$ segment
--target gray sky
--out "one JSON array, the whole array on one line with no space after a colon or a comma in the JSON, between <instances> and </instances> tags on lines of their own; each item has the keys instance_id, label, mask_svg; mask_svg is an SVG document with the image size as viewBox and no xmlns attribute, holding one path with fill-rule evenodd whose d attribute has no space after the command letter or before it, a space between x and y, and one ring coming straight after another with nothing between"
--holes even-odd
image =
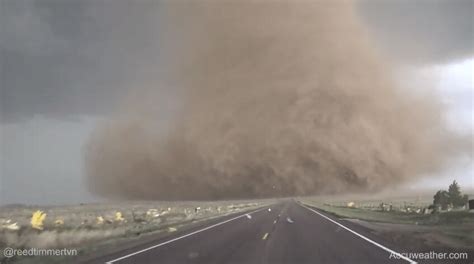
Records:
<instances>
[{"instance_id":1,"label":"gray sky","mask_svg":"<svg viewBox=\"0 0 474 264\"><path fill-rule=\"evenodd\" d=\"M168 43L159 38L158 23L160 8L158 1L145 0L141 1L123 0L106 1L84 0L0 0L0 137L1 141L0 174L0 203L67 203L92 200L82 184L82 145L99 119L111 113L129 88L141 80L153 80L160 68L160 63L166 54L160 53L160 47ZM409 68L411 73L420 76L427 70L439 73L441 94L449 100L455 116L462 112L465 116L462 122L472 125L472 78L472 63L464 67L471 71L460 76L458 71L449 66L473 57L473 0L379 0L360 0L358 10L380 49L386 53L402 67ZM163 98L167 98L169 91L162 90Z\"/></svg>"},{"instance_id":2,"label":"gray sky","mask_svg":"<svg viewBox=\"0 0 474 264\"><path fill-rule=\"evenodd\" d=\"M4 121L15 121L39 114L62 119L74 118L78 115L94 115L108 113L127 88L137 79L150 78L160 61L160 41L156 24L159 7L158 1L126 1L20 0L1 0L1 23L2 97L1 112ZM388 51L398 60L408 63L444 63L473 55L473 2L469 0L444 0L386 1L363 0L358 9L383 49Z\"/></svg>"},{"instance_id":3,"label":"gray sky","mask_svg":"<svg viewBox=\"0 0 474 264\"><path fill-rule=\"evenodd\" d=\"M465 58L472 55L473 49L473 27L474 1L468 0L360 0L359 11L367 22L384 49L388 51L397 60L401 62L420 64L447 63L453 60Z\"/></svg>"}]
</instances>

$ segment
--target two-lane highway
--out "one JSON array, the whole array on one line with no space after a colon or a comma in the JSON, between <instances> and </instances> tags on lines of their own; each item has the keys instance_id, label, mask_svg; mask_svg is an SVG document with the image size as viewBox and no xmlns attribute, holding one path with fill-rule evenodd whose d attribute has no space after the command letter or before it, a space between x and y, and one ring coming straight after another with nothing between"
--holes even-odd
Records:
<instances>
[{"instance_id":1,"label":"two-lane highway","mask_svg":"<svg viewBox=\"0 0 474 264\"><path fill-rule=\"evenodd\" d=\"M203 264L244 263L290 263L294 264L305 263L410 263L412 260L393 257L398 251L387 247L381 241L375 241L360 233L349 228L311 208L303 206L293 201L288 201L254 211L229 218L175 237L163 239L126 252L122 252L99 258L96 262L103 262L120 264L129 263L139 264L144 263L199 263Z\"/></svg>"}]
</instances>

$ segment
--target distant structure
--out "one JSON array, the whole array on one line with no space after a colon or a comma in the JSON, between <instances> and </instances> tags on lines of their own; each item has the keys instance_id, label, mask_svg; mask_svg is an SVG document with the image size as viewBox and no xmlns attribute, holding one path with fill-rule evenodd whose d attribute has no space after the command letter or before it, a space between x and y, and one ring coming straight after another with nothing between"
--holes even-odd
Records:
<instances>
[{"instance_id":1,"label":"distant structure","mask_svg":"<svg viewBox=\"0 0 474 264\"><path fill-rule=\"evenodd\" d=\"M469 209L470 210L474 210L474 199L472 199L468 201Z\"/></svg>"}]
</instances>

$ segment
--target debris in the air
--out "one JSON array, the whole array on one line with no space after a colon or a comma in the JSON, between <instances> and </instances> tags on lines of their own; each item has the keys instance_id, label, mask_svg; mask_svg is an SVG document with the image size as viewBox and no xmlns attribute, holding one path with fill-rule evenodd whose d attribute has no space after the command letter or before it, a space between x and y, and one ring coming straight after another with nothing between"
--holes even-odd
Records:
<instances>
[{"instance_id":1,"label":"debris in the air","mask_svg":"<svg viewBox=\"0 0 474 264\"><path fill-rule=\"evenodd\" d=\"M268 208L268 212L271 212L271 208Z\"/></svg>"}]
</instances>

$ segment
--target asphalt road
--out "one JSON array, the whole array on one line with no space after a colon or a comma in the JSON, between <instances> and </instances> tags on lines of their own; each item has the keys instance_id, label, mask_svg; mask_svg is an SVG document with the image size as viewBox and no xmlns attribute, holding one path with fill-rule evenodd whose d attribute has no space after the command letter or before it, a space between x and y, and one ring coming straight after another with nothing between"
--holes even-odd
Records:
<instances>
[{"instance_id":1,"label":"asphalt road","mask_svg":"<svg viewBox=\"0 0 474 264\"><path fill-rule=\"evenodd\" d=\"M143 263L186 263L215 264L233 263L237 264L258 263L289 263L293 264L306 263L410 263L409 259L396 259L394 254L403 250L375 237L361 227L329 217L311 208L305 207L293 201L288 201L249 213L250 217L242 214L219 219L206 225L192 229L185 233L179 233L172 237L165 238L123 251L96 259L94 263L115 263L119 264L128 263L138 264Z\"/></svg>"}]
</instances>

